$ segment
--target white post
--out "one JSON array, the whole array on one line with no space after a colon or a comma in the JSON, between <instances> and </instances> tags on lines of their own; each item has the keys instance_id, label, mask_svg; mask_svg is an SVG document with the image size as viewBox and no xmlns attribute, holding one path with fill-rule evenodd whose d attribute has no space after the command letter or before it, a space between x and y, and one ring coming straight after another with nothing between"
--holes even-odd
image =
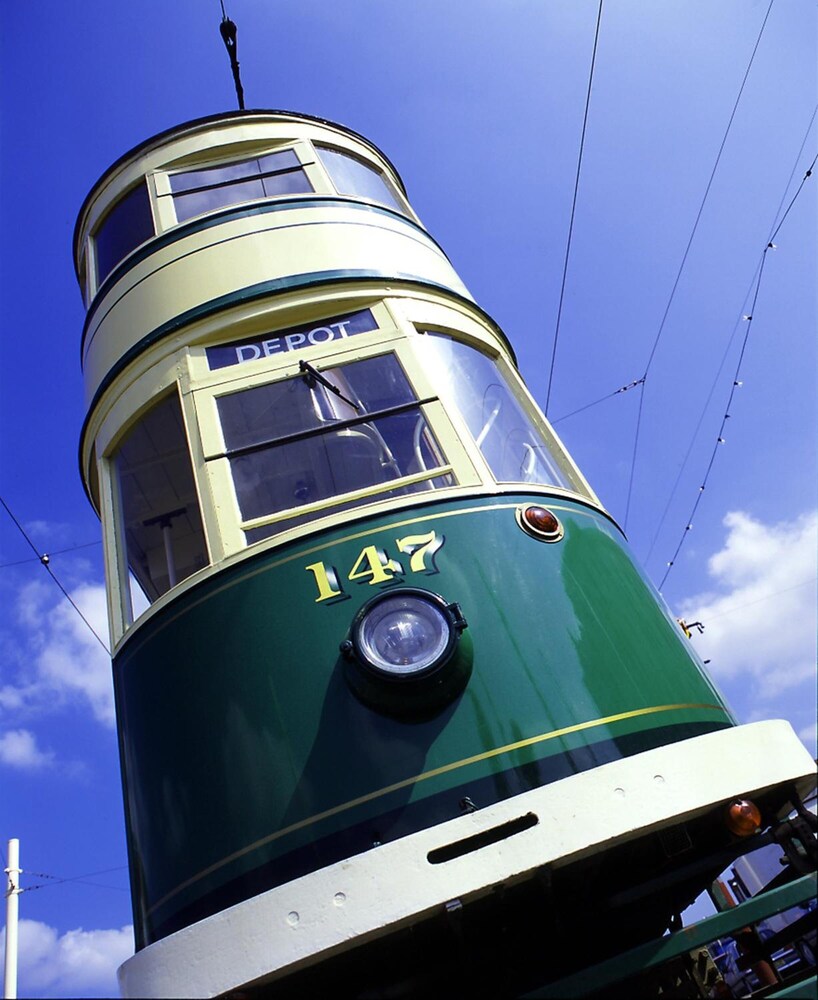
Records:
<instances>
[{"instance_id":1,"label":"white post","mask_svg":"<svg viewBox=\"0 0 818 1000\"><path fill-rule=\"evenodd\" d=\"M8 866L5 870L8 876L8 884L6 894L6 929L5 954L4 997L8 1000L14 1000L17 996L18 921L19 897L21 890L19 886L19 876L21 872L19 865L19 840L15 838L8 841Z\"/></svg>"}]
</instances>

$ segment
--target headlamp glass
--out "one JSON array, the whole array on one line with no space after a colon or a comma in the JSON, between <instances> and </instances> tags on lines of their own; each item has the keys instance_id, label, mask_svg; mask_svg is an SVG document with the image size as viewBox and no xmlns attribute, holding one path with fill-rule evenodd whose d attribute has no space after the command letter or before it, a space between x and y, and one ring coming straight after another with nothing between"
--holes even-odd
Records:
<instances>
[{"instance_id":1,"label":"headlamp glass","mask_svg":"<svg viewBox=\"0 0 818 1000\"><path fill-rule=\"evenodd\" d=\"M451 646L453 626L448 616L431 601L415 594L395 594L385 598L370 608L357 625L357 644L359 653L369 666L393 676L405 677L416 676L436 666Z\"/></svg>"}]
</instances>

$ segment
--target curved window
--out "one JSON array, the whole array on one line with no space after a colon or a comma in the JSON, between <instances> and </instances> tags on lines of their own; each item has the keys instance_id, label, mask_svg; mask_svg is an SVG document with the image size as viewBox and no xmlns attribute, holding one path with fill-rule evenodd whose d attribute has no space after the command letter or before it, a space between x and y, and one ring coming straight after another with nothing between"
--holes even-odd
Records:
<instances>
[{"instance_id":1,"label":"curved window","mask_svg":"<svg viewBox=\"0 0 818 1000\"><path fill-rule=\"evenodd\" d=\"M296 154L291 148L264 156L226 164L173 174L169 179L177 221L181 222L206 212L241 202L291 194L313 192L312 187Z\"/></svg>"},{"instance_id":2,"label":"curved window","mask_svg":"<svg viewBox=\"0 0 818 1000\"><path fill-rule=\"evenodd\" d=\"M432 400L418 400L395 356L385 355L319 371L305 364L301 376L217 397L217 407L239 509L249 542L281 530L285 525L281 517L263 526L246 523L295 508L304 508L286 519L286 527L324 514L330 497L343 497L342 507L358 506L373 497L391 496L454 485L455 481L421 410L422 404Z\"/></svg>"},{"instance_id":3,"label":"curved window","mask_svg":"<svg viewBox=\"0 0 818 1000\"><path fill-rule=\"evenodd\" d=\"M100 285L119 262L141 243L154 236L155 232L147 186L143 181L132 189L116 203L103 219L94 236L97 281Z\"/></svg>"},{"instance_id":4,"label":"curved window","mask_svg":"<svg viewBox=\"0 0 818 1000\"><path fill-rule=\"evenodd\" d=\"M340 194L357 195L403 211L403 207L396 197L390 185L382 173L363 161L345 152L327 147L316 146L316 150L336 189Z\"/></svg>"},{"instance_id":5,"label":"curved window","mask_svg":"<svg viewBox=\"0 0 818 1000\"><path fill-rule=\"evenodd\" d=\"M130 570L151 602L176 584L208 563L201 517L178 396L174 393L156 404L144 414L127 434L112 456L118 490L119 535L123 541Z\"/></svg>"},{"instance_id":6,"label":"curved window","mask_svg":"<svg viewBox=\"0 0 818 1000\"><path fill-rule=\"evenodd\" d=\"M500 482L528 482L558 486L585 493L584 486L565 461L558 458L559 450L550 444L541 430L531 419L511 386L495 363L483 353L446 335L425 331L427 335L421 345L430 356L430 369L443 384L447 397L453 401L485 459L495 479Z\"/></svg>"}]
</instances>

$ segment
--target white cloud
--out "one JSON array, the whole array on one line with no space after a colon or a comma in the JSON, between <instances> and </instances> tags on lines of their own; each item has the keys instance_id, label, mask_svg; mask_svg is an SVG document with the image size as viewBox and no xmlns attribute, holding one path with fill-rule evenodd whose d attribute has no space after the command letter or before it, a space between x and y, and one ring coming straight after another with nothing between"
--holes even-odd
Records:
<instances>
[{"instance_id":1,"label":"white cloud","mask_svg":"<svg viewBox=\"0 0 818 1000\"><path fill-rule=\"evenodd\" d=\"M108 726L114 726L114 712L110 657L77 612L49 581L41 579L32 582L22 588L17 597L15 610L25 638L23 647L18 650L16 676L4 678L5 682L0 689L0 709L15 713L16 718L26 714L36 716L51 712L69 703L79 703L88 706L98 721ZM98 635L107 642L107 620L105 590L101 584L83 583L70 591L72 599Z\"/></svg>"},{"instance_id":2,"label":"white cloud","mask_svg":"<svg viewBox=\"0 0 818 1000\"><path fill-rule=\"evenodd\" d=\"M133 953L133 929L130 925L117 929L91 930L75 929L60 935L56 929L40 921L21 919L19 925L18 992L24 996L51 997L112 997L118 995L116 968ZM0 934L0 950L5 947L5 929Z\"/></svg>"},{"instance_id":3,"label":"white cloud","mask_svg":"<svg viewBox=\"0 0 818 1000\"><path fill-rule=\"evenodd\" d=\"M708 560L708 572L713 588L683 601L678 611L686 621L703 621L706 632L694 638L698 653L710 661L709 671L724 686L733 701L741 702L750 718L765 718L789 705L797 707L788 714L798 730L803 731L814 715L816 670L816 577L818 570L818 514L812 513L776 524L762 523L747 513L736 511L724 517L727 535L724 546Z\"/></svg>"},{"instance_id":4,"label":"white cloud","mask_svg":"<svg viewBox=\"0 0 818 1000\"><path fill-rule=\"evenodd\" d=\"M32 732L26 729L8 730L0 736L0 763L5 765L23 770L37 770L48 766L54 762L54 752L41 750L37 745L36 738Z\"/></svg>"}]
</instances>

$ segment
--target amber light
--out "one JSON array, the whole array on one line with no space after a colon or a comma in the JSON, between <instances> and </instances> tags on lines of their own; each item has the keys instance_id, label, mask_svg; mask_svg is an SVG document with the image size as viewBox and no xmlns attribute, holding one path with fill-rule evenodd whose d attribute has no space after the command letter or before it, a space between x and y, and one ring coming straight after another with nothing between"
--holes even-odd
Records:
<instances>
[{"instance_id":1,"label":"amber light","mask_svg":"<svg viewBox=\"0 0 818 1000\"><path fill-rule=\"evenodd\" d=\"M744 837L749 836L759 831L761 827L761 813L757 806L749 800L741 799L733 801L728 807L725 820L727 828L736 836Z\"/></svg>"},{"instance_id":2,"label":"amber light","mask_svg":"<svg viewBox=\"0 0 818 1000\"><path fill-rule=\"evenodd\" d=\"M557 541L563 537L563 529L557 517L549 509L536 505L530 505L517 510L517 519L521 527L533 536L546 541Z\"/></svg>"}]
</instances>

